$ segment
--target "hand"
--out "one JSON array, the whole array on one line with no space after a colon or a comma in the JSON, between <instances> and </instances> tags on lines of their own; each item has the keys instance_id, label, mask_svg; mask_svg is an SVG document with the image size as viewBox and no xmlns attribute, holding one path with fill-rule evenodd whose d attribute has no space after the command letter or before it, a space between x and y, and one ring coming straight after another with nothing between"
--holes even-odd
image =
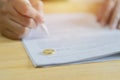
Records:
<instances>
[{"instance_id":1,"label":"hand","mask_svg":"<svg viewBox=\"0 0 120 80\"><path fill-rule=\"evenodd\" d=\"M108 25L112 28L120 28L119 25L120 27L120 17L119 16L120 12L120 8L119 10L120 6L120 1L118 0L105 0L104 4L102 5L101 10L100 9L97 15L97 19L99 23L103 25L103 26Z\"/></svg>"},{"instance_id":2,"label":"hand","mask_svg":"<svg viewBox=\"0 0 120 80\"><path fill-rule=\"evenodd\" d=\"M38 24L43 22L44 21L43 16L43 5L41 1L39 0L0 0L0 30L1 34L11 39L19 39L23 38L23 36L29 33L29 29L32 28L36 27Z\"/></svg>"}]
</instances>

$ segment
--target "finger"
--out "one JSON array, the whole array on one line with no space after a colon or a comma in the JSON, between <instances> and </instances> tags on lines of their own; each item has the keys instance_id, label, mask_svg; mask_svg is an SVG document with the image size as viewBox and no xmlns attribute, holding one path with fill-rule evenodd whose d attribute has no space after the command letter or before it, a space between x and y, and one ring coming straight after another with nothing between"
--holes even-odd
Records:
<instances>
[{"instance_id":1,"label":"finger","mask_svg":"<svg viewBox=\"0 0 120 80\"><path fill-rule=\"evenodd\" d=\"M43 11L43 2L39 0L29 0L33 7L38 11Z\"/></svg>"},{"instance_id":2,"label":"finger","mask_svg":"<svg viewBox=\"0 0 120 80\"><path fill-rule=\"evenodd\" d=\"M21 25L13 21L13 20L9 18L7 19L6 20L6 24L7 22L6 27L6 28L10 30L16 34L19 35L23 35L25 33L25 29L27 28L21 26Z\"/></svg>"},{"instance_id":3,"label":"finger","mask_svg":"<svg viewBox=\"0 0 120 80\"><path fill-rule=\"evenodd\" d=\"M119 10L118 3L116 1L116 7L115 5L114 10L110 19L109 26L110 24L110 28L115 29L117 28L117 25L119 20L118 15L119 15L118 8Z\"/></svg>"},{"instance_id":4,"label":"finger","mask_svg":"<svg viewBox=\"0 0 120 80\"><path fill-rule=\"evenodd\" d=\"M28 17L33 18L38 24L41 20L41 18L39 14L32 6L29 2L28 0L11 0L9 1L13 7L16 11L17 12L22 15Z\"/></svg>"},{"instance_id":5,"label":"finger","mask_svg":"<svg viewBox=\"0 0 120 80\"><path fill-rule=\"evenodd\" d=\"M38 25L37 24L32 18L27 18L18 14L17 16L10 14L8 14L7 17L8 17L13 21L17 23L23 27L34 28Z\"/></svg>"},{"instance_id":6,"label":"finger","mask_svg":"<svg viewBox=\"0 0 120 80\"><path fill-rule=\"evenodd\" d=\"M12 19L18 23L19 24L23 26L24 27L26 27L33 28L37 26L37 22L36 24L35 21L31 18L26 17L19 14L18 14L10 4L7 5L8 12L7 17L11 18Z\"/></svg>"},{"instance_id":7,"label":"finger","mask_svg":"<svg viewBox=\"0 0 120 80\"><path fill-rule=\"evenodd\" d=\"M20 39L20 37L16 35L16 34L12 32L8 29L7 29L3 31L2 34L4 36L10 39L12 39L16 40Z\"/></svg>"},{"instance_id":8,"label":"finger","mask_svg":"<svg viewBox=\"0 0 120 80\"><path fill-rule=\"evenodd\" d=\"M18 35L11 31L12 30L6 29L2 32L2 35L6 37L11 39L18 40L22 39L25 35Z\"/></svg>"},{"instance_id":9,"label":"finger","mask_svg":"<svg viewBox=\"0 0 120 80\"><path fill-rule=\"evenodd\" d=\"M102 16L101 21L100 19L100 23L103 25L106 25L112 12L112 10L113 10L116 3L116 0L112 1L113 0L107 0L104 5L103 7L103 11L101 12Z\"/></svg>"},{"instance_id":10,"label":"finger","mask_svg":"<svg viewBox=\"0 0 120 80\"><path fill-rule=\"evenodd\" d=\"M1 22L0 25L0 33L6 28L2 26L4 26Z\"/></svg>"},{"instance_id":11,"label":"finger","mask_svg":"<svg viewBox=\"0 0 120 80\"><path fill-rule=\"evenodd\" d=\"M8 12L6 8L7 4L3 3L1 4L0 5L3 5L1 6L0 7L0 13L4 15L6 15Z\"/></svg>"},{"instance_id":12,"label":"finger","mask_svg":"<svg viewBox=\"0 0 120 80\"><path fill-rule=\"evenodd\" d=\"M9 19L10 19L16 23L22 26L22 27L26 27L31 29L37 27L37 25L34 20L30 18L28 19L22 19L21 17L17 17L10 15L9 14Z\"/></svg>"},{"instance_id":13,"label":"finger","mask_svg":"<svg viewBox=\"0 0 120 80\"><path fill-rule=\"evenodd\" d=\"M120 18L118 22L117 28L120 29Z\"/></svg>"},{"instance_id":14,"label":"finger","mask_svg":"<svg viewBox=\"0 0 120 80\"><path fill-rule=\"evenodd\" d=\"M120 23L118 26L118 29L120 29Z\"/></svg>"},{"instance_id":15,"label":"finger","mask_svg":"<svg viewBox=\"0 0 120 80\"><path fill-rule=\"evenodd\" d=\"M101 21L103 14L104 11L105 13L106 3L107 5L107 0L105 0L105 1L100 8L97 14L97 18L98 22Z\"/></svg>"},{"instance_id":16,"label":"finger","mask_svg":"<svg viewBox=\"0 0 120 80\"><path fill-rule=\"evenodd\" d=\"M44 6L42 1L40 0L30 0L30 2L34 8L38 11L43 22L44 22L44 12L43 8Z\"/></svg>"}]
</instances>

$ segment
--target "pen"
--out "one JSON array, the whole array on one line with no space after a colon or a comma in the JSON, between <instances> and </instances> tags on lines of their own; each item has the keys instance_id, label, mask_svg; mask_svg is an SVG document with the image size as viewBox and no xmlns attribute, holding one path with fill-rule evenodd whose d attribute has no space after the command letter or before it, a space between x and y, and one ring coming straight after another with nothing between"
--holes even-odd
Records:
<instances>
[{"instance_id":1,"label":"pen","mask_svg":"<svg viewBox=\"0 0 120 80\"><path fill-rule=\"evenodd\" d=\"M39 25L41 25L41 29L45 32L47 36L49 36L49 32L45 24L43 23L41 24Z\"/></svg>"}]
</instances>

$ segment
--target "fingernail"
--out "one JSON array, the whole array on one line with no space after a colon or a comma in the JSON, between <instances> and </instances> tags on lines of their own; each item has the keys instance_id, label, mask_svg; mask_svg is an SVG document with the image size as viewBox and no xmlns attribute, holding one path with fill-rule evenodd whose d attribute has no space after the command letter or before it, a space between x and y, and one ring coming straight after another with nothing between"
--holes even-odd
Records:
<instances>
[{"instance_id":1,"label":"fingernail","mask_svg":"<svg viewBox=\"0 0 120 80\"><path fill-rule=\"evenodd\" d=\"M43 23L45 19L43 15L41 14L37 17L38 23Z\"/></svg>"}]
</instances>

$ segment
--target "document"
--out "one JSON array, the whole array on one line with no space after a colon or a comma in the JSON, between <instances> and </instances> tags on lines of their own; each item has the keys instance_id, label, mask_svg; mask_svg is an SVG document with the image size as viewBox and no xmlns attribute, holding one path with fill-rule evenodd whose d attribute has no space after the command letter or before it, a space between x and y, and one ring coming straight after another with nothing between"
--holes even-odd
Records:
<instances>
[{"instance_id":1,"label":"document","mask_svg":"<svg viewBox=\"0 0 120 80\"><path fill-rule=\"evenodd\" d=\"M103 27L98 23L96 22L96 18L94 15L90 14L84 14L80 13L82 14L52 14L46 15L46 21L45 23L49 31L50 35L51 36L47 36L43 34L45 33L41 30L41 26L39 26L35 29L32 29L29 35L24 38L23 40L23 44L30 59L35 67L40 67L53 66L71 64L77 64L84 63L97 62L115 60L120 60L120 31L118 30L112 30L107 27Z\"/></svg>"}]
</instances>

